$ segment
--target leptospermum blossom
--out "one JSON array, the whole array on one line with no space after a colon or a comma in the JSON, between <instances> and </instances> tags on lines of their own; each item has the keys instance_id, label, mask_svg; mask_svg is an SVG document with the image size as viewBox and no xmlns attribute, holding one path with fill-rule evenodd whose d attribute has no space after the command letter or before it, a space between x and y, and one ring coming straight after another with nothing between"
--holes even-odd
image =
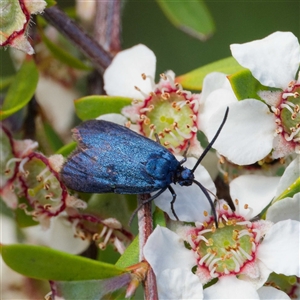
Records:
<instances>
[{"instance_id":1,"label":"leptospermum blossom","mask_svg":"<svg viewBox=\"0 0 300 300\"><path fill-rule=\"evenodd\" d=\"M197 157L201 154L202 149L197 139L197 131L199 127L199 116L198 112L199 108L200 95L183 90L179 85L175 83L175 74L171 71L161 74L161 78L158 84L154 83L156 64L156 58L153 52L144 45L140 44L128 49L120 52L116 55L111 64L106 70L104 74L104 87L108 95L113 96L122 96L129 97L133 99L132 105L123 109L122 114L130 120L130 127L134 130L147 137L155 140L157 134L162 145L169 149L176 154L183 152L189 145L188 154Z\"/></svg>"},{"instance_id":2,"label":"leptospermum blossom","mask_svg":"<svg viewBox=\"0 0 300 300\"><path fill-rule=\"evenodd\" d=\"M225 202L221 201L218 207L219 220L217 229L211 216L200 222L195 222L195 226L177 226L176 233L166 228L157 227L149 238L144 248L144 255L156 274L158 283L158 291L162 299L171 299L168 294L177 299L186 299L185 291L190 291L188 299L246 299L275 299L278 292L275 288L265 290L263 286L271 272L300 276L299 255L299 244L300 222L288 219L275 223L266 220L251 221L270 201L275 195L279 177L269 177L254 175L242 175L230 183L230 193L235 205L236 211L232 211ZM202 292L201 287L215 278L219 280ZM286 294L280 292L281 299L290 299ZM167 274L171 274L176 280L169 281ZM191 277L190 281L186 280L187 276ZM181 274L182 280L177 274ZM176 295L172 294L177 291Z\"/></svg>"},{"instance_id":3,"label":"leptospermum blossom","mask_svg":"<svg viewBox=\"0 0 300 300\"><path fill-rule=\"evenodd\" d=\"M227 105L230 109L227 121L219 137L214 146L218 151L232 162L241 165L252 164L264 158L271 153L273 159L284 157L292 152L300 153L300 117L299 110L300 100L299 96L300 84L299 78L295 80L296 73L299 67L300 59L300 47L297 39L291 32L276 32L263 39L243 44L231 44L232 55L242 66L248 68L256 79L263 85L273 88L278 88L278 91L262 91L258 94L266 103L253 99L245 99L239 102L233 92L228 80L224 74L216 73L208 75L204 81L202 99L204 103L202 110L203 116L202 129L210 140L213 136L219 122L222 118Z\"/></svg>"},{"instance_id":4,"label":"leptospermum blossom","mask_svg":"<svg viewBox=\"0 0 300 300\"><path fill-rule=\"evenodd\" d=\"M10 46L25 52L30 55L34 54L34 51L27 39L27 32L30 21L31 14L42 13L46 6L46 2L43 0L1 0L0 7L1 16L0 35L0 46Z\"/></svg>"}]
</instances>

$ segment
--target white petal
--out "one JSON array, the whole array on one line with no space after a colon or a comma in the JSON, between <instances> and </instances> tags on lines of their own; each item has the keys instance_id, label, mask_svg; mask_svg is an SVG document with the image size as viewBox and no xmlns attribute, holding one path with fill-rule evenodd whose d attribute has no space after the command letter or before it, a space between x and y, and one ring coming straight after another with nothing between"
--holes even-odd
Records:
<instances>
[{"instance_id":1,"label":"white petal","mask_svg":"<svg viewBox=\"0 0 300 300\"><path fill-rule=\"evenodd\" d=\"M299 259L300 239L300 224L298 221L290 220L281 221L273 225L271 229L267 233L262 242L259 246L257 250L257 258L261 260L266 266L272 270L277 273L281 273L288 276L293 275L300 276L300 263Z\"/></svg>"},{"instance_id":2,"label":"white petal","mask_svg":"<svg viewBox=\"0 0 300 300\"><path fill-rule=\"evenodd\" d=\"M71 223L62 217L52 217L50 223L50 229L45 230L40 226L36 226L25 228L24 231L27 236L29 243L40 244L48 246L52 248L73 254L78 254L84 251L89 245L89 240L83 240L74 237L74 230L72 227Z\"/></svg>"},{"instance_id":3,"label":"white petal","mask_svg":"<svg viewBox=\"0 0 300 300\"><path fill-rule=\"evenodd\" d=\"M243 271L245 270L244 274L239 275L239 279L251 283L256 290L264 285L267 280L272 272L272 270L268 269L261 261L257 260L254 262L253 263L253 267L258 269L258 277L254 278L248 273L252 271L253 270L244 268Z\"/></svg>"},{"instance_id":4,"label":"white petal","mask_svg":"<svg viewBox=\"0 0 300 300\"><path fill-rule=\"evenodd\" d=\"M300 221L300 193L298 193L292 198L289 197L276 202L275 203L271 205L267 212L266 219L275 223L276 222L282 221L288 219L294 220L296 221Z\"/></svg>"},{"instance_id":5,"label":"white petal","mask_svg":"<svg viewBox=\"0 0 300 300\"><path fill-rule=\"evenodd\" d=\"M230 184L230 195L234 202L235 199L239 200L238 213L247 218L248 220L259 214L271 201L275 194L276 190L280 177L268 177L260 175L242 175L234 179ZM246 203L249 207L249 209L245 209L244 206Z\"/></svg>"},{"instance_id":6,"label":"white petal","mask_svg":"<svg viewBox=\"0 0 300 300\"><path fill-rule=\"evenodd\" d=\"M104 120L112 122L120 125L124 125L127 121L127 118L120 114L112 113L108 114L105 114L100 116L95 119L100 120Z\"/></svg>"},{"instance_id":7,"label":"white petal","mask_svg":"<svg viewBox=\"0 0 300 300\"><path fill-rule=\"evenodd\" d=\"M276 197L280 195L282 193L293 183L300 177L300 167L299 169L300 163L300 156L298 155L289 165L285 170L278 185L278 187L276 193Z\"/></svg>"},{"instance_id":8,"label":"white petal","mask_svg":"<svg viewBox=\"0 0 300 300\"><path fill-rule=\"evenodd\" d=\"M226 157L234 163L241 165L246 165L254 163L268 155L272 148L272 144L276 127L274 114L269 112L268 106L257 100L252 99L248 99L234 103L229 104L229 112L227 120L220 134L213 147L222 155ZM224 117L224 108L218 110L211 118L207 128L208 139L211 140L217 131Z\"/></svg>"},{"instance_id":9,"label":"white petal","mask_svg":"<svg viewBox=\"0 0 300 300\"><path fill-rule=\"evenodd\" d=\"M152 50L144 45L140 44L129 49L119 52L114 58L111 64L104 73L104 88L109 96L125 96L138 99L142 99L144 98L141 93L134 88L134 85L141 89L141 91L147 94L152 90L152 83L150 79L143 80L140 74L144 73L148 76L151 76L154 80L156 64L156 57Z\"/></svg>"},{"instance_id":10,"label":"white petal","mask_svg":"<svg viewBox=\"0 0 300 300\"><path fill-rule=\"evenodd\" d=\"M233 57L244 67L250 69L254 77L264 85L272 87L287 88L289 82L293 80L296 74L296 72L299 66L300 58L300 52L299 43L296 37L291 32L276 32L263 39L243 44L234 44L230 46Z\"/></svg>"},{"instance_id":11,"label":"white petal","mask_svg":"<svg viewBox=\"0 0 300 300\"><path fill-rule=\"evenodd\" d=\"M74 113L74 99L78 98L80 94L73 89L68 88L59 83L58 82L44 76L40 76L35 94L37 101L42 108L44 114L56 131L61 134L68 134L73 121Z\"/></svg>"},{"instance_id":12,"label":"white petal","mask_svg":"<svg viewBox=\"0 0 300 300\"><path fill-rule=\"evenodd\" d=\"M232 91L231 86L227 78L226 74L217 72L212 72L214 73L210 73L204 78L203 83L203 87L201 95L201 101L205 102L209 95L214 91L218 89L222 89L223 88Z\"/></svg>"},{"instance_id":13,"label":"white petal","mask_svg":"<svg viewBox=\"0 0 300 300\"><path fill-rule=\"evenodd\" d=\"M173 232L166 228L161 227L157 226L148 239L144 247L143 251L145 258L149 263L153 269L154 273L158 275L167 269L173 269L178 268L190 271L192 267L196 264L196 260L193 255L193 252L185 248L183 239Z\"/></svg>"},{"instance_id":14,"label":"white petal","mask_svg":"<svg viewBox=\"0 0 300 300\"><path fill-rule=\"evenodd\" d=\"M225 111L226 107L231 103L238 102L233 92L229 82L225 74L219 73L211 73L205 77L203 85L203 91L201 95L201 110L200 108L201 113L199 118L197 126L207 135L206 129L211 121L216 121L213 119L210 118L218 109L222 109Z\"/></svg>"},{"instance_id":15,"label":"white petal","mask_svg":"<svg viewBox=\"0 0 300 300\"><path fill-rule=\"evenodd\" d=\"M6 244L10 244L17 243L17 233L16 222L11 218L3 214L1 214L0 225L0 243Z\"/></svg>"},{"instance_id":16,"label":"white petal","mask_svg":"<svg viewBox=\"0 0 300 300\"><path fill-rule=\"evenodd\" d=\"M184 270L177 268L175 269L169 269L165 270L157 276L157 285L159 297L160 300L164 300L168 299L172 300L177 299L203 299L203 290L202 285L199 280L198 276L194 275L190 270Z\"/></svg>"},{"instance_id":17,"label":"white petal","mask_svg":"<svg viewBox=\"0 0 300 300\"><path fill-rule=\"evenodd\" d=\"M271 300L269 299L276 300L281 300L290 299L290 297L285 293L273 287L269 286L264 286L257 290L257 291L259 295L260 299L265 300Z\"/></svg>"},{"instance_id":18,"label":"white petal","mask_svg":"<svg viewBox=\"0 0 300 300\"><path fill-rule=\"evenodd\" d=\"M204 211L211 212L211 207L205 195L195 183L190 186L184 186L176 185L172 184L172 188L174 189L177 196L176 200L174 204L174 209L179 219L179 220L189 222L202 221L206 218L204 215ZM195 179L199 182L208 190L215 194L216 194L216 190L215 186L206 169L200 164L194 173ZM167 191L160 196L154 200L156 205L167 213L172 220L176 220L171 209L171 205L172 195ZM189 157L185 163L184 166L190 169L192 169L195 164L197 160L195 158ZM176 158L180 160L179 156Z\"/></svg>"},{"instance_id":19,"label":"white petal","mask_svg":"<svg viewBox=\"0 0 300 300\"><path fill-rule=\"evenodd\" d=\"M204 290L204 299L208 300L234 299L259 299L258 295L255 288L250 284L242 280L237 279L233 274L229 276L225 276L221 277L217 283L205 289Z\"/></svg>"}]
</instances>

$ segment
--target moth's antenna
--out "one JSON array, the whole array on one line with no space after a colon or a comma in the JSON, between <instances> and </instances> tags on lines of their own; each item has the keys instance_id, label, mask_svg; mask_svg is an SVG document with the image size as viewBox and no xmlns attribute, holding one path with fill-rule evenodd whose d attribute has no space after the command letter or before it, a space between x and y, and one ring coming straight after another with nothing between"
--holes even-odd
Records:
<instances>
[{"instance_id":1,"label":"moth's antenna","mask_svg":"<svg viewBox=\"0 0 300 300\"><path fill-rule=\"evenodd\" d=\"M193 174L194 172L203 159L207 153L211 148L214 143L218 137L227 119L229 110L229 107L227 107L225 114L223 118L223 120L217 131L215 135L211 141L208 145L204 150L200 157L193 168L192 170Z\"/></svg>"},{"instance_id":2,"label":"moth's antenna","mask_svg":"<svg viewBox=\"0 0 300 300\"><path fill-rule=\"evenodd\" d=\"M207 198L210 204L212 211L215 221L216 228L218 228L218 220L216 210L214 205L210 197L206 188L199 182L195 180L193 180L193 184L194 183L200 187L200 188Z\"/></svg>"}]
</instances>

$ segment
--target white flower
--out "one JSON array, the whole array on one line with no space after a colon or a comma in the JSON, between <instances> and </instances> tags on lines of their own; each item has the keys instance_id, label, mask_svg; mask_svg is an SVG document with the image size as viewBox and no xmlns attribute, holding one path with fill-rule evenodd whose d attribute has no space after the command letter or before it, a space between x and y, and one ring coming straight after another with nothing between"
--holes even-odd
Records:
<instances>
[{"instance_id":1,"label":"white flower","mask_svg":"<svg viewBox=\"0 0 300 300\"><path fill-rule=\"evenodd\" d=\"M270 201L275 195L279 177L268 177L253 175L247 175L236 178L230 185L230 194L235 203L236 211L232 212L226 204L221 201L219 211L219 229L215 228L212 219L195 223L196 227L188 226L181 226L176 229L177 234L166 228L157 227L149 238L144 248L144 254L146 259L150 264L159 280L159 295L167 295L170 290L176 289L176 291L188 290L185 274L194 270L193 275L198 277L199 291L193 277L191 285L194 292L188 296L192 299L202 299L201 286L217 277L218 282L203 290L205 299L274 299L281 297L275 289L266 290L262 287L271 272L282 273L280 274L300 276L299 255L299 244L300 222L292 220L285 220L274 224L268 221L261 220L252 222L250 220L259 213ZM176 281L176 287L165 277L161 275L165 272L172 275L177 273L180 268L184 279ZM290 299L282 291L282 299ZM178 293L176 299L185 299L182 295ZM184 241L188 243L191 247L185 247Z\"/></svg>"},{"instance_id":2,"label":"white flower","mask_svg":"<svg viewBox=\"0 0 300 300\"><path fill-rule=\"evenodd\" d=\"M129 49L119 52L114 58L111 64L106 70L104 74L104 88L108 95L128 97L133 99L132 105L122 109L122 114L131 121L128 123L132 129L143 135L155 140L155 135L158 134L161 144L176 154L183 152L189 145L189 155L198 157L202 153L202 149L197 139L199 101L200 103L200 95L191 93L182 89L179 85L175 83L175 74L171 71L161 74L159 83L155 85L156 58L153 52L144 45L140 44ZM116 122L114 115L110 115L111 121Z\"/></svg>"},{"instance_id":3,"label":"white flower","mask_svg":"<svg viewBox=\"0 0 300 300\"><path fill-rule=\"evenodd\" d=\"M212 73L204 79L202 99L204 103L202 113L202 129L211 140L227 105L230 109L227 121L219 137L214 146L220 154L225 156L234 163L242 165L252 164L264 158L273 150L272 155L274 159L285 156L295 151L297 154L300 150L300 129L299 124L300 120L299 109L300 100L299 96L300 82L293 80L300 63L300 50L297 38L289 32L277 32L263 39L240 45L231 45L232 54L242 66L249 68L255 78L264 85L281 89L276 92L263 91L258 95L265 100L266 104L256 99L237 100L225 75L218 73Z\"/></svg>"}]
</instances>

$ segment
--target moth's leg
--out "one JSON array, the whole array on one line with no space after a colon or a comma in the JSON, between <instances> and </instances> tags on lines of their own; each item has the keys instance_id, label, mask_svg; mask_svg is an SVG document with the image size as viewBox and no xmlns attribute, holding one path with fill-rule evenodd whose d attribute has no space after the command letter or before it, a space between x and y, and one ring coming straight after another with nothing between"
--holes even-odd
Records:
<instances>
[{"instance_id":1,"label":"moth's leg","mask_svg":"<svg viewBox=\"0 0 300 300\"><path fill-rule=\"evenodd\" d=\"M173 198L172 197L171 205L171 209L173 214L175 218L179 221L179 219L174 209L174 204L177 196L173 188L169 185L168 188L171 193Z\"/></svg>"}]
</instances>

